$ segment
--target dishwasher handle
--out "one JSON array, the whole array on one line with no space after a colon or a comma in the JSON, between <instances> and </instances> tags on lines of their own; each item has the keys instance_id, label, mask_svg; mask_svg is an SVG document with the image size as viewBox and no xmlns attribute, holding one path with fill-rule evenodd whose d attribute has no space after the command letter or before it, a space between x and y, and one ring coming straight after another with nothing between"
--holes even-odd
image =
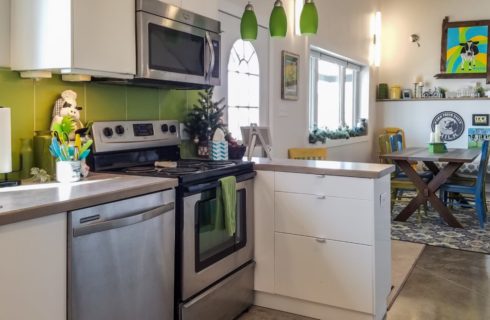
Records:
<instances>
[{"instance_id":1,"label":"dishwasher handle","mask_svg":"<svg viewBox=\"0 0 490 320\"><path fill-rule=\"evenodd\" d=\"M121 228L140 223L154 218L164 214L165 213L174 210L175 206L173 202L157 208L123 218L117 219L96 223L86 226L79 227L73 229L73 237L78 237L100 232L106 231L114 229Z\"/></svg>"}]
</instances>

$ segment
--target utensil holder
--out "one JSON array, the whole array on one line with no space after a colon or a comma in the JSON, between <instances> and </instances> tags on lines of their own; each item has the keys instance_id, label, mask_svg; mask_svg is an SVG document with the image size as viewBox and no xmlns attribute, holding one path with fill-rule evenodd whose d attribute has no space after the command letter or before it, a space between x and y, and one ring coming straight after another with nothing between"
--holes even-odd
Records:
<instances>
[{"instance_id":1,"label":"utensil holder","mask_svg":"<svg viewBox=\"0 0 490 320\"><path fill-rule=\"evenodd\" d=\"M80 181L81 177L81 161L57 161L56 164L56 180L61 183L67 183Z\"/></svg>"}]
</instances>

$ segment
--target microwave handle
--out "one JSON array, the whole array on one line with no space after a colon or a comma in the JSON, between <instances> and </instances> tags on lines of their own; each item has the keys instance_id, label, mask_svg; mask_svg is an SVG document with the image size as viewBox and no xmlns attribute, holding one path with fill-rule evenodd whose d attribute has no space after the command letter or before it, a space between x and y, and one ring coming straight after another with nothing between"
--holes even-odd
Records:
<instances>
[{"instance_id":1,"label":"microwave handle","mask_svg":"<svg viewBox=\"0 0 490 320\"><path fill-rule=\"evenodd\" d=\"M211 78L213 70L214 70L215 62L216 56L215 58L215 53L211 37L210 36L209 32L206 32L206 41L208 45L211 57L209 61L208 69L206 73L206 80L208 80Z\"/></svg>"}]
</instances>

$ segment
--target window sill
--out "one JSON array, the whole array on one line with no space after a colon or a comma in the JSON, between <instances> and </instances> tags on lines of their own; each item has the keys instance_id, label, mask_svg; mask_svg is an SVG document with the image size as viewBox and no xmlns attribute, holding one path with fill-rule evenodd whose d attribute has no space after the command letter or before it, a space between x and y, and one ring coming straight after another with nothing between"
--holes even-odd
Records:
<instances>
[{"instance_id":1,"label":"window sill","mask_svg":"<svg viewBox=\"0 0 490 320\"><path fill-rule=\"evenodd\" d=\"M328 140L324 143L314 144L309 144L312 146L332 148L340 147L348 145L361 143L369 141L369 139L368 135L364 135L366 136L354 137L347 139Z\"/></svg>"}]
</instances>

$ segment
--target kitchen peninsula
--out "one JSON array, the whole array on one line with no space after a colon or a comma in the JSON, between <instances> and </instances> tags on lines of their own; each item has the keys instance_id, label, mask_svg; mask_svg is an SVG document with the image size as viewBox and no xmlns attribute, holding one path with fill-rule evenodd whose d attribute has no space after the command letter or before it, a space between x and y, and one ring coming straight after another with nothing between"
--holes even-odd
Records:
<instances>
[{"instance_id":1,"label":"kitchen peninsula","mask_svg":"<svg viewBox=\"0 0 490 320\"><path fill-rule=\"evenodd\" d=\"M279 159L273 160L254 158L255 168L258 173L255 184L255 260L257 264L255 275L256 305L321 319L365 319L382 320L386 312L386 300L391 288L390 194L390 175L394 170L394 166L388 165L341 162Z\"/></svg>"}]
</instances>

